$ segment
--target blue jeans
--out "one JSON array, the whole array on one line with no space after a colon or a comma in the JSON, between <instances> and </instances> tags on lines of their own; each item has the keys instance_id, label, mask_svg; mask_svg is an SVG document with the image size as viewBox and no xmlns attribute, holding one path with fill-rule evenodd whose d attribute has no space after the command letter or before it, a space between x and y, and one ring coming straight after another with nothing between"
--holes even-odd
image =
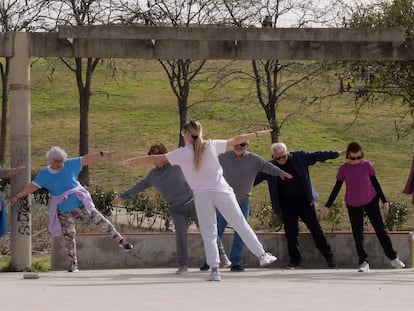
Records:
<instances>
[{"instance_id":1,"label":"blue jeans","mask_svg":"<svg viewBox=\"0 0 414 311\"><path fill-rule=\"evenodd\" d=\"M238 233L235 230L234 234L232 246L230 255L230 259L233 266L237 265L241 265L243 254L243 249L244 245L242 240ZM221 214L217 210L217 219L218 235L221 239L227 225L227 222ZM250 212L250 200L245 202L239 203L240 208L242 213L246 220L248 220Z\"/></svg>"}]
</instances>

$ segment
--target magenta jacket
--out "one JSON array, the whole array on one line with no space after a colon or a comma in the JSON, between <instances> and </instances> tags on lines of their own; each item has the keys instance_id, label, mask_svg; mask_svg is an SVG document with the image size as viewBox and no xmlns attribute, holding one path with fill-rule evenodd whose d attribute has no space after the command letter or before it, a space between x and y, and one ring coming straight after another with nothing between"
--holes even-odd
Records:
<instances>
[{"instance_id":1,"label":"magenta jacket","mask_svg":"<svg viewBox=\"0 0 414 311\"><path fill-rule=\"evenodd\" d=\"M412 203L414 206L414 156L413 159L410 172L409 175L405 188L404 187L403 193L408 194L413 194L412 197Z\"/></svg>"}]
</instances>

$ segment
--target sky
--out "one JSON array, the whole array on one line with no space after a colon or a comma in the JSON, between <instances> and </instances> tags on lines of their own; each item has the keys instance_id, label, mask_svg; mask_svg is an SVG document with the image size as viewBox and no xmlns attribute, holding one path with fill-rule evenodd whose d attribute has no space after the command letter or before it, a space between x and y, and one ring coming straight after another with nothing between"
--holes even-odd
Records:
<instances>
[{"instance_id":1,"label":"sky","mask_svg":"<svg viewBox=\"0 0 414 311\"><path fill-rule=\"evenodd\" d=\"M303 3L307 5L312 1L321 15L314 18L314 14L310 11L305 18L307 20L312 19L316 21L302 25L302 27L341 27L341 23L343 14L350 14L350 8L359 5L367 5L382 1L391 2L394 0L282 0L281 7L285 4L294 4ZM291 11L282 15L278 20L277 27L298 27L298 23L303 17L303 10L299 10L295 12ZM137 0L143 10L147 8L147 0ZM317 23L322 19L330 19L331 23ZM263 0L257 0L257 4L261 1L264 3L269 2ZM153 4L157 0L149 0ZM341 3L342 3L349 8L344 8ZM266 15L266 11L263 10L262 14ZM335 19L334 16L341 16ZM130 1L135 2L136 0L132 0Z\"/></svg>"},{"instance_id":2,"label":"sky","mask_svg":"<svg viewBox=\"0 0 414 311\"><path fill-rule=\"evenodd\" d=\"M325 15L319 19L319 20L324 18L331 21L327 23L325 22L322 23L314 22L306 24L304 27L341 27L340 23L343 15L350 15L352 7L356 7L358 5L369 5L378 2L383 1L392 2L392 0L388 1L389 0L312 0L316 7L322 13L323 11ZM292 12L288 13L281 18L281 24L277 25L280 27L296 27L299 19L303 14L303 10L298 12ZM335 16L340 16L339 18L335 18Z\"/></svg>"}]
</instances>

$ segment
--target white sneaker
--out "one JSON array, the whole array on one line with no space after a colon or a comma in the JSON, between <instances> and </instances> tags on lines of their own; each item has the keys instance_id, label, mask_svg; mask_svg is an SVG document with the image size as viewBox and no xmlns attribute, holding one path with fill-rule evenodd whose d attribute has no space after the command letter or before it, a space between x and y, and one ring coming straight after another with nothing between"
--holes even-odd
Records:
<instances>
[{"instance_id":1,"label":"white sneaker","mask_svg":"<svg viewBox=\"0 0 414 311\"><path fill-rule=\"evenodd\" d=\"M76 264L71 264L68 269L67 271L70 272L79 272L78 265Z\"/></svg>"},{"instance_id":2,"label":"white sneaker","mask_svg":"<svg viewBox=\"0 0 414 311\"><path fill-rule=\"evenodd\" d=\"M218 267L222 268L226 268L231 266L232 264L230 260L229 259L226 254L220 254L220 266Z\"/></svg>"},{"instance_id":3,"label":"white sneaker","mask_svg":"<svg viewBox=\"0 0 414 311\"><path fill-rule=\"evenodd\" d=\"M212 271L207 280L208 281L221 281L221 277L218 271Z\"/></svg>"},{"instance_id":4,"label":"white sneaker","mask_svg":"<svg viewBox=\"0 0 414 311\"><path fill-rule=\"evenodd\" d=\"M368 272L369 270L369 263L366 261L364 261L360 266L358 272Z\"/></svg>"},{"instance_id":5,"label":"white sneaker","mask_svg":"<svg viewBox=\"0 0 414 311\"><path fill-rule=\"evenodd\" d=\"M391 260L391 265L396 269L400 269L405 268L405 264L397 257L395 259Z\"/></svg>"},{"instance_id":6,"label":"white sneaker","mask_svg":"<svg viewBox=\"0 0 414 311\"><path fill-rule=\"evenodd\" d=\"M260 266L264 266L268 265L277 260L277 257L272 255L271 253L266 252L266 253L260 256L259 255Z\"/></svg>"},{"instance_id":7,"label":"white sneaker","mask_svg":"<svg viewBox=\"0 0 414 311\"><path fill-rule=\"evenodd\" d=\"M183 266L179 266L176 272L177 275L181 275L187 273L188 271L188 267L184 265Z\"/></svg>"}]
</instances>

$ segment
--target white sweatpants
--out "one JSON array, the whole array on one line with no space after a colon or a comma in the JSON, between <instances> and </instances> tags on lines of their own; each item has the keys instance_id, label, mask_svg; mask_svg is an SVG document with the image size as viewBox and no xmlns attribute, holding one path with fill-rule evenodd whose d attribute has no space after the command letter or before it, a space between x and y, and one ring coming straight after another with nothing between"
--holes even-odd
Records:
<instances>
[{"instance_id":1,"label":"white sweatpants","mask_svg":"<svg viewBox=\"0 0 414 311\"><path fill-rule=\"evenodd\" d=\"M246 246L252 253L258 257L264 254L265 250L252 229L246 220L242 213L234 193L208 192L203 192L194 194L195 205L199 226L199 228L204 245L207 264L213 268L219 267L220 261L217 243L217 227L216 208L226 220L240 236Z\"/></svg>"}]
</instances>

